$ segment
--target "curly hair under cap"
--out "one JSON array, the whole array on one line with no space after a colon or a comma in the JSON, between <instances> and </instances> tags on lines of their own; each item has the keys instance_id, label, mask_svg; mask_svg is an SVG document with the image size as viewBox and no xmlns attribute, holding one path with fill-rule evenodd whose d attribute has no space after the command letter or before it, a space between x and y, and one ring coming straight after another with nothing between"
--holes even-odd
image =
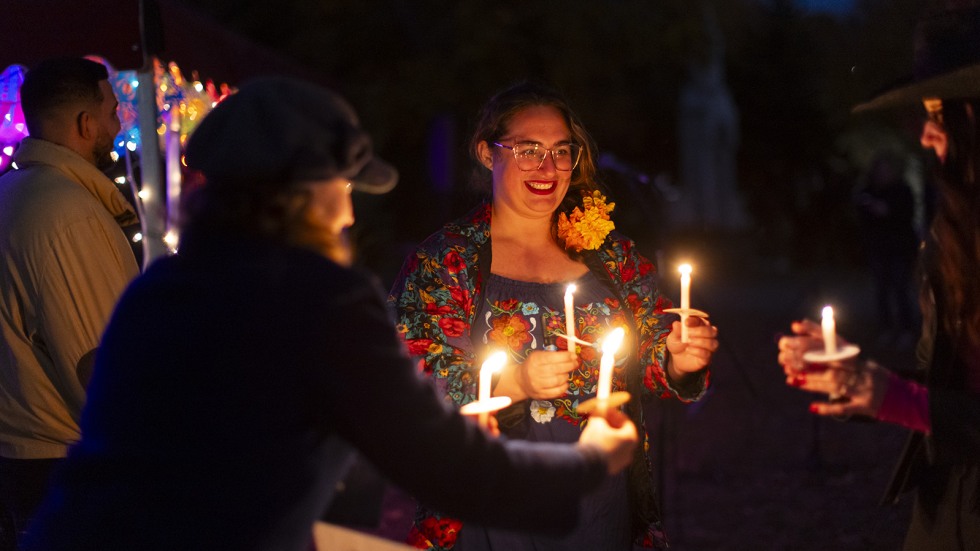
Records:
<instances>
[{"instance_id":1,"label":"curly hair under cap","mask_svg":"<svg viewBox=\"0 0 980 551\"><path fill-rule=\"evenodd\" d=\"M569 189L553 216L552 223L552 235L556 242L563 245L557 235L557 221L560 213L570 214L575 207L583 208L583 197L598 189L595 144L579 118L559 91L550 85L534 81L521 81L495 94L481 108L469 145L469 154L476 164L471 184L476 190L487 196L491 195L492 177L480 160L478 148L481 142L493 143L508 134L510 123L517 114L531 107L548 106L555 108L560 112L569 128L573 142L581 145L582 151L579 163L573 171ZM581 255L569 250L569 256L577 259Z\"/></svg>"}]
</instances>

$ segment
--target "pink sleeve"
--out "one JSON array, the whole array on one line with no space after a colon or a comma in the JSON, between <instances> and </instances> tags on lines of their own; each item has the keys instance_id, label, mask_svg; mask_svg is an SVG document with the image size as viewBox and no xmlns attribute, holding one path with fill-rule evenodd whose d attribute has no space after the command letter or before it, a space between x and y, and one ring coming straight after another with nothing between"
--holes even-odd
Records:
<instances>
[{"instance_id":1,"label":"pink sleeve","mask_svg":"<svg viewBox=\"0 0 980 551\"><path fill-rule=\"evenodd\" d=\"M928 401L929 395L928 390L925 386L910 380L905 379L893 373L889 373L888 386L880 408L876 417L878 420L896 424L914 430L926 433L931 432L931 426Z\"/></svg>"}]
</instances>

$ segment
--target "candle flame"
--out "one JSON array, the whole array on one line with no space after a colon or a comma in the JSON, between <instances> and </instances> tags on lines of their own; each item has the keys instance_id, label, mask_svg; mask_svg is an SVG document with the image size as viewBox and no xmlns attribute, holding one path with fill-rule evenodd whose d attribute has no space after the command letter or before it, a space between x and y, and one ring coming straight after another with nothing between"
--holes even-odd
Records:
<instances>
[{"instance_id":1,"label":"candle flame","mask_svg":"<svg viewBox=\"0 0 980 551\"><path fill-rule=\"evenodd\" d=\"M832 319L834 315L833 309L830 305L823 307L822 312L822 318L825 319Z\"/></svg>"},{"instance_id":2,"label":"candle flame","mask_svg":"<svg viewBox=\"0 0 980 551\"><path fill-rule=\"evenodd\" d=\"M577 289L577 286L573 283L572 283L567 286L566 291L566 296L573 294Z\"/></svg>"},{"instance_id":3,"label":"candle flame","mask_svg":"<svg viewBox=\"0 0 980 551\"><path fill-rule=\"evenodd\" d=\"M179 236L177 232L173 230L169 230L163 237L163 240L172 253L176 253L179 242Z\"/></svg>"},{"instance_id":4,"label":"candle flame","mask_svg":"<svg viewBox=\"0 0 980 551\"><path fill-rule=\"evenodd\" d=\"M681 264L678 268L678 270L681 274L688 275L692 273L692 266L689 264Z\"/></svg>"},{"instance_id":5,"label":"candle flame","mask_svg":"<svg viewBox=\"0 0 980 551\"><path fill-rule=\"evenodd\" d=\"M603 341L602 349L604 354L615 354L619 348L624 338L625 333L622 327L617 327L607 335Z\"/></svg>"},{"instance_id":6,"label":"candle flame","mask_svg":"<svg viewBox=\"0 0 980 551\"><path fill-rule=\"evenodd\" d=\"M507 354L503 351L499 351L492 354L486 359L481 368L481 370L489 370L489 372L496 372L503 368L507 361Z\"/></svg>"}]
</instances>

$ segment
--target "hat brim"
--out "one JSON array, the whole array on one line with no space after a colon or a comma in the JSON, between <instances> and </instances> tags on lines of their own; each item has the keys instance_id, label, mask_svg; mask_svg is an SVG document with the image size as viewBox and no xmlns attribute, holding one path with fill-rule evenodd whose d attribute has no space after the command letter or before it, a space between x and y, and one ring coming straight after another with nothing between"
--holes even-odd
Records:
<instances>
[{"instance_id":1,"label":"hat brim","mask_svg":"<svg viewBox=\"0 0 980 551\"><path fill-rule=\"evenodd\" d=\"M377 157L373 157L358 173L350 178L352 184L355 191L377 195L386 193L390 191L396 186L398 179L398 173L395 168Z\"/></svg>"},{"instance_id":2,"label":"hat brim","mask_svg":"<svg viewBox=\"0 0 980 551\"><path fill-rule=\"evenodd\" d=\"M927 79L910 83L893 88L864 103L859 104L852 109L852 113L857 113L890 108L914 105L919 103L925 98L956 99L980 97L980 64L953 71Z\"/></svg>"}]
</instances>

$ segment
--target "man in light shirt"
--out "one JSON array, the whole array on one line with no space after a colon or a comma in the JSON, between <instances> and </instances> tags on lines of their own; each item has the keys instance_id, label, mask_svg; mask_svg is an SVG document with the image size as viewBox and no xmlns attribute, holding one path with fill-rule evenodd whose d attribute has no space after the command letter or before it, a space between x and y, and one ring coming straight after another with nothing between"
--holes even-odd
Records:
<instances>
[{"instance_id":1,"label":"man in light shirt","mask_svg":"<svg viewBox=\"0 0 980 551\"><path fill-rule=\"evenodd\" d=\"M113 141L121 126L116 111L118 103L109 82L106 66L80 57L44 61L28 72L21 90L21 101L30 136L23 141L13 157L13 169L0 178L0 501L19 533L23 532L42 497L50 474L80 435L78 425L96 348L114 306L126 285L139 273L137 263L122 227L139 222L134 209L102 170L112 165Z\"/></svg>"}]
</instances>

